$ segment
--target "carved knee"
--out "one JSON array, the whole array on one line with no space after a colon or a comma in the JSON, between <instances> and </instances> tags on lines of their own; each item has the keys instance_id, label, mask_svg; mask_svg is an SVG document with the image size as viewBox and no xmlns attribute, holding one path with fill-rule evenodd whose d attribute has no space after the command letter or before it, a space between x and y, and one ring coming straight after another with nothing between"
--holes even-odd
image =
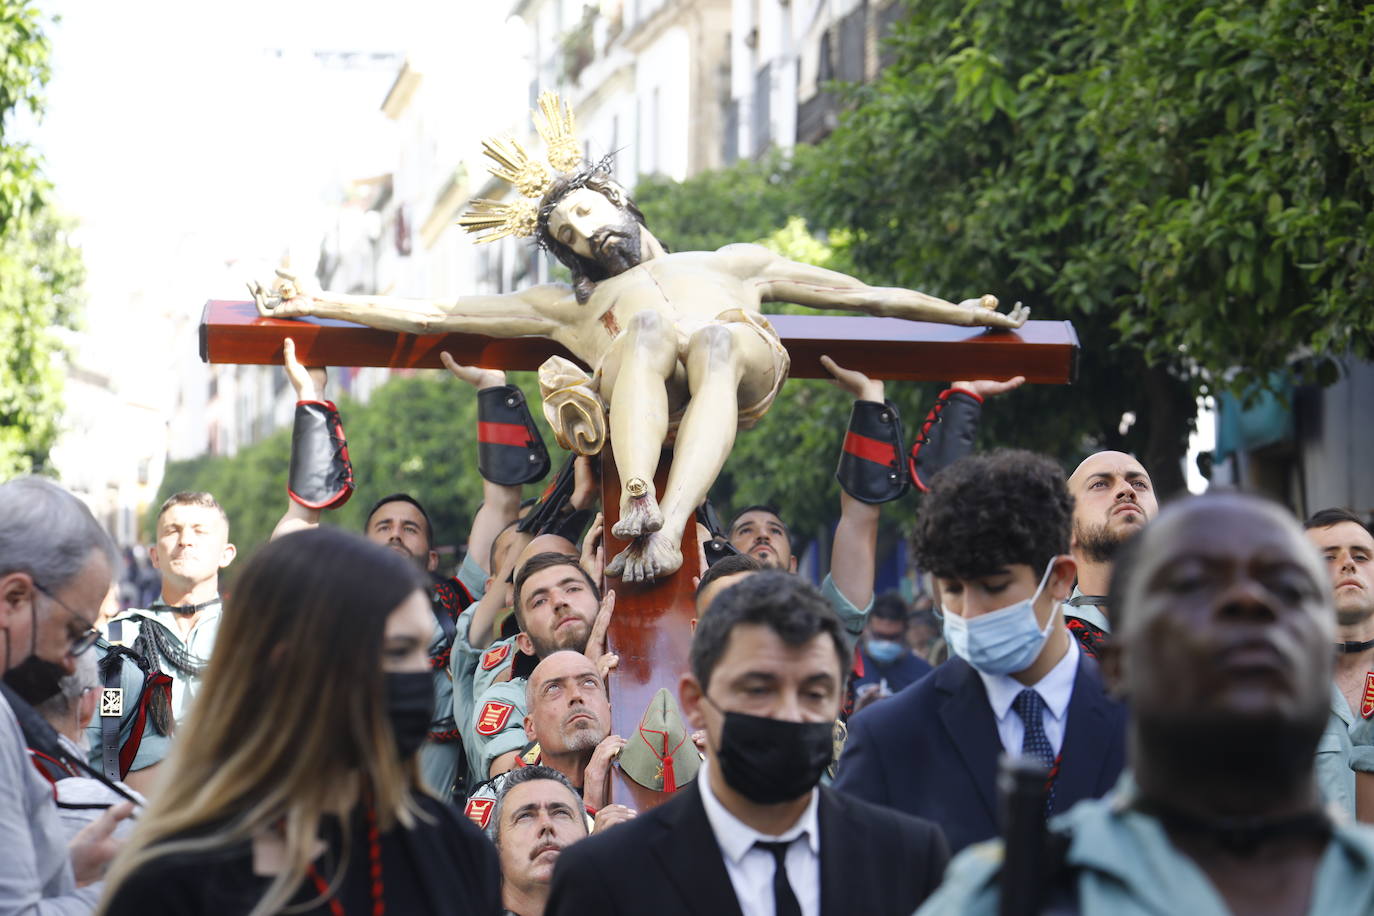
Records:
<instances>
[{"instance_id":1,"label":"carved knee","mask_svg":"<svg viewBox=\"0 0 1374 916\"><path fill-rule=\"evenodd\" d=\"M728 327L721 325L708 325L694 332L688 342L689 359L696 358L704 358L709 366L718 366L728 364L735 358L736 346L733 334Z\"/></svg>"}]
</instances>

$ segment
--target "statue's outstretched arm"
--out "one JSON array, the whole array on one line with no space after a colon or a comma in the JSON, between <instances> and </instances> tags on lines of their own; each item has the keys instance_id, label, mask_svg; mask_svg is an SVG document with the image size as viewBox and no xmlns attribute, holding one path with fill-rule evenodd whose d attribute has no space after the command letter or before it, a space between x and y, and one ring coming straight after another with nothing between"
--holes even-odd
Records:
<instances>
[{"instance_id":1,"label":"statue's outstretched arm","mask_svg":"<svg viewBox=\"0 0 1374 916\"><path fill-rule=\"evenodd\" d=\"M552 311L565 299L571 299L571 291L556 285L547 285L507 294L462 297L456 300L443 301L372 295L350 295L315 289L289 271L277 270L278 279L270 289L257 282L248 284L260 314L266 317L286 318L307 316L354 321L375 328L407 333L463 332L499 337L548 336L559 326Z\"/></svg>"},{"instance_id":2,"label":"statue's outstretched arm","mask_svg":"<svg viewBox=\"0 0 1374 916\"><path fill-rule=\"evenodd\" d=\"M970 326L1020 328L1029 317L1029 309L1019 303L1008 313L997 312L998 300L990 295L954 303L913 290L870 286L846 274L793 261L756 246L730 246L720 251L722 255L743 261L757 259L755 276L764 283L760 297L765 301L786 301L810 307L848 309L878 316Z\"/></svg>"}]
</instances>

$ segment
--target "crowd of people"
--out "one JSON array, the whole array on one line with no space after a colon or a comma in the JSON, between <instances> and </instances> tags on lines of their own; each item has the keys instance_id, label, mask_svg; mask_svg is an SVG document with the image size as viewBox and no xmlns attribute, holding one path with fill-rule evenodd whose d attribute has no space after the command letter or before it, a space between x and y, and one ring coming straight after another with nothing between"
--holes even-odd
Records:
<instances>
[{"instance_id":1,"label":"crowd of people","mask_svg":"<svg viewBox=\"0 0 1374 916\"><path fill-rule=\"evenodd\" d=\"M122 556L82 502L47 479L19 478L0 485L0 834L0 913L675 913L801 916L850 913L1374 913L1374 793L1374 537L1359 514L1332 507L1299 524L1285 508L1236 492L1185 498L1161 510L1145 467L1122 452L1094 453L1069 474L1049 458L1017 450L971 454L980 403L1017 383L956 382L927 417L912 452L877 461L851 424L839 465L840 515L829 574L818 588L799 578L792 534L775 507L746 505L725 526L703 506L690 650L640 718L639 735L613 732L615 578L606 576L595 466L571 459L538 500L520 496L550 465L520 392L499 373L444 362L477 391L483 497L455 575L439 575L435 530L421 498L400 492L377 499L359 535L320 522L354 492L343 427L321 371L304 369L287 347L287 372L299 396L286 511L270 543L255 551L222 597L219 576L235 559L228 518L210 493L176 493L157 511L148 561L160 581L153 600L106 615ZM922 490L912 552L931 589L928 610L873 590L878 515L910 482ZM882 383L827 362L838 383L856 397L855 424L883 399ZM628 779L651 794L617 792Z\"/></svg>"}]
</instances>

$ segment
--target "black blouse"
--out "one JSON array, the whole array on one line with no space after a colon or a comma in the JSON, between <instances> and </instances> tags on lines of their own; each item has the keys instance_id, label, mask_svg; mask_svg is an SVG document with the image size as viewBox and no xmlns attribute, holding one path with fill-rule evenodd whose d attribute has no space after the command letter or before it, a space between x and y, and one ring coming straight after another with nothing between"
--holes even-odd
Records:
<instances>
[{"instance_id":1,"label":"black blouse","mask_svg":"<svg viewBox=\"0 0 1374 916\"><path fill-rule=\"evenodd\" d=\"M398 826L381 835L382 878L386 913L444 916L451 914L500 914L500 870L496 853L487 836L449 806L423 795L418 802L429 820L422 820L410 831ZM108 905L107 916L194 915L245 916L262 897L272 878L253 873L251 843L246 842L211 853L163 857L145 865L123 882ZM349 851L344 877L335 892L347 916L372 916L367 821L361 807L351 817ZM338 820L326 821L321 835L329 848L314 864L326 883L332 880L341 861L342 833ZM320 899L316 885L308 877L290 900L291 907ZM320 901L315 907L293 911L315 916L330 916L329 901Z\"/></svg>"}]
</instances>

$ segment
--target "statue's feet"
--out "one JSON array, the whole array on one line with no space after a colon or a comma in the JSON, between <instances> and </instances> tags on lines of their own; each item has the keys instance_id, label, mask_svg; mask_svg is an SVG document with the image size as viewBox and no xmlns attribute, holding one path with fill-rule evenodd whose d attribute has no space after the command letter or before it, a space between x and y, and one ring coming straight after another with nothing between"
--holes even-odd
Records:
<instances>
[{"instance_id":1,"label":"statue's feet","mask_svg":"<svg viewBox=\"0 0 1374 916\"><path fill-rule=\"evenodd\" d=\"M639 479L632 479L625 486L620 509L620 518L612 528L612 534L623 540L632 540L659 531L663 524L663 516L651 488Z\"/></svg>"},{"instance_id":2,"label":"statue's feet","mask_svg":"<svg viewBox=\"0 0 1374 916\"><path fill-rule=\"evenodd\" d=\"M647 582L666 577L677 571L682 565L683 561L679 545L666 534L660 531L635 541L612 560L605 570L607 576L619 578L627 582Z\"/></svg>"}]
</instances>

